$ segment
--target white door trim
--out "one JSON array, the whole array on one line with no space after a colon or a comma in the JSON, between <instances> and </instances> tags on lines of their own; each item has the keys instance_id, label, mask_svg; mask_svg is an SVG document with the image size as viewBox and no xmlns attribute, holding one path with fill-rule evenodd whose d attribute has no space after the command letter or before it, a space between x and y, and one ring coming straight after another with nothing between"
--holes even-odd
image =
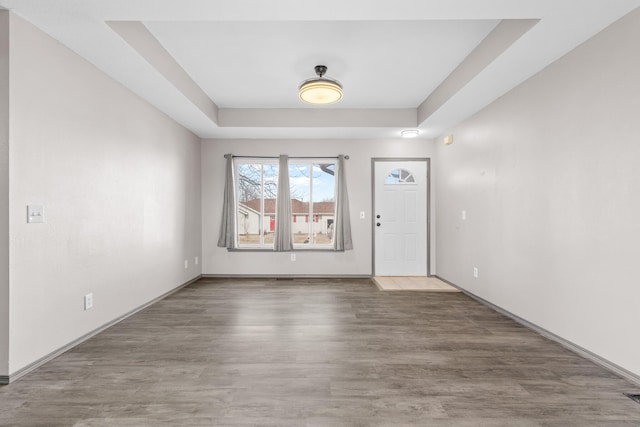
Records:
<instances>
[{"instance_id":1,"label":"white door trim","mask_svg":"<svg viewBox=\"0 0 640 427\"><path fill-rule=\"evenodd\" d=\"M391 158L371 158L371 193L372 197L371 220L372 252L371 256L372 268L372 276L376 275L375 265L376 231L376 220L375 216L376 202L375 198L376 190L376 182L375 175L377 163L388 162L409 162L413 161L420 162L426 162L426 202L427 200L426 215L427 227L426 231L427 235L426 250L426 254L427 276L431 276L431 169L430 158L409 158L405 157Z\"/></svg>"}]
</instances>

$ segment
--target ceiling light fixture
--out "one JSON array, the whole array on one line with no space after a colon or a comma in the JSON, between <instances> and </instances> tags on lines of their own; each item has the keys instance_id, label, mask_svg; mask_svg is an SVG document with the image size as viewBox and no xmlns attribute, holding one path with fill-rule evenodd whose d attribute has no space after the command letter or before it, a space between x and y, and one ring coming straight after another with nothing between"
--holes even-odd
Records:
<instances>
[{"instance_id":1,"label":"ceiling light fixture","mask_svg":"<svg viewBox=\"0 0 640 427\"><path fill-rule=\"evenodd\" d=\"M401 137L404 138L414 138L418 136L419 134L419 130L413 129L411 130L405 130L401 131Z\"/></svg>"},{"instance_id":2,"label":"ceiling light fixture","mask_svg":"<svg viewBox=\"0 0 640 427\"><path fill-rule=\"evenodd\" d=\"M306 80L299 85L299 96L301 100L307 103L315 105L324 105L336 103L342 99L343 93L341 84L336 80L324 77L328 67L321 65L315 66L315 71L318 77Z\"/></svg>"}]
</instances>

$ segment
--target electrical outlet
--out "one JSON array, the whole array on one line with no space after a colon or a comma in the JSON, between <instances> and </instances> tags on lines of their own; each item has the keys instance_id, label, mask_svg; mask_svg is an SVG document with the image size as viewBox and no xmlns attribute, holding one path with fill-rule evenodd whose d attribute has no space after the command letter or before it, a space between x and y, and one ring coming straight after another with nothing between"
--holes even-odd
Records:
<instances>
[{"instance_id":1,"label":"electrical outlet","mask_svg":"<svg viewBox=\"0 0 640 427\"><path fill-rule=\"evenodd\" d=\"M473 276L474 278L478 278L478 269L479 268L475 267L473 269Z\"/></svg>"},{"instance_id":2,"label":"electrical outlet","mask_svg":"<svg viewBox=\"0 0 640 427\"><path fill-rule=\"evenodd\" d=\"M93 295L94 294L90 293L84 296L84 309L85 311L91 309L93 306Z\"/></svg>"},{"instance_id":3,"label":"electrical outlet","mask_svg":"<svg viewBox=\"0 0 640 427\"><path fill-rule=\"evenodd\" d=\"M296 261L296 254L294 253L292 253L290 257L291 257L291 261L294 262Z\"/></svg>"},{"instance_id":4,"label":"electrical outlet","mask_svg":"<svg viewBox=\"0 0 640 427\"><path fill-rule=\"evenodd\" d=\"M198 256L196 256L194 262L195 265L198 265L199 264L199 260Z\"/></svg>"},{"instance_id":5,"label":"electrical outlet","mask_svg":"<svg viewBox=\"0 0 640 427\"><path fill-rule=\"evenodd\" d=\"M184 268L187 269L188 267L188 260L185 259L184 262Z\"/></svg>"}]
</instances>

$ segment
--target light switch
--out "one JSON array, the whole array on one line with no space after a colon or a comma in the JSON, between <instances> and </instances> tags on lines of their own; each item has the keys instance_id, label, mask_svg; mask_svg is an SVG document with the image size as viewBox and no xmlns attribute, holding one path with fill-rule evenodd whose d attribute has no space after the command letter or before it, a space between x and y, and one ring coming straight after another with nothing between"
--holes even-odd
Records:
<instances>
[{"instance_id":1,"label":"light switch","mask_svg":"<svg viewBox=\"0 0 640 427\"><path fill-rule=\"evenodd\" d=\"M360 219L365 219L365 211L361 211L360 214Z\"/></svg>"},{"instance_id":2,"label":"light switch","mask_svg":"<svg viewBox=\"0 0 640 427\"><path fill-rule=\"evenodd\" d=\"M44 223L44 210L43 205L27 205L27 212L28 216L27 221L29 223Z\"/></svg>"},{"instance_id":3,"label":"light switch","mask_svg":"<svg viewBox=\"0 0 640 427\"><path fill-rule=\"evenodd\" d=\"M466 220L467 219L467 215L466 210L462 210L461 213L461 218L462 220Z\"/></svg>"}]
</instances>

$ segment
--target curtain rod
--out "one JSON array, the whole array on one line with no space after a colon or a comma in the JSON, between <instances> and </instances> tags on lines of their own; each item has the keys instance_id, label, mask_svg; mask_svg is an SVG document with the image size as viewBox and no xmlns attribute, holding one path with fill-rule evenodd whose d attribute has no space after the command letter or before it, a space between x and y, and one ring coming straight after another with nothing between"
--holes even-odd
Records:
<instances>
[{"instance_id":1,"label":"curtain rod","mask_svg":"<svg viewBox=\"0 0 640 427\"><path fill-rule=\"evenodd\" d=\"M279 159L279 156L240 156L225 154L223 158L227 158L230 156L233 158L245 158L266 159ZM301 157L291 156L290 159L321 159L338 158L338 156L326 156L322 157L318 156L307 156ZM349 161L349 155L345 155L344 158Z\"/></svg>"}]
</instances>

